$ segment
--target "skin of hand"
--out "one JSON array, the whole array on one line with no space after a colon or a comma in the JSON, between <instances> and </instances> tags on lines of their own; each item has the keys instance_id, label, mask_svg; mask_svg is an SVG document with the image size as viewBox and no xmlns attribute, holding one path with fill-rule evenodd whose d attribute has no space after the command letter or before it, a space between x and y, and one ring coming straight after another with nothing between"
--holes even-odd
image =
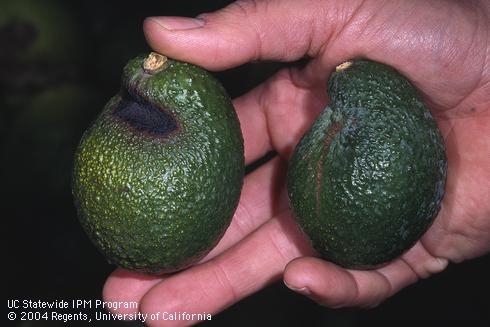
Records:
<instances>
[{"instance_id":1,"label":"skin of hand","mask_svg":"<svg viewBox=\"0 0 490 327\"><path fill-rule=\"evenodd\" d=\"M194 18L172 17L154 17L144 20L144 30L147 40L152 48L171 57L199 65L210 70L221 70L256 60L292 61L309 57L306 67L284 69L248 93L234 100L244 135L246 160L249 164L274 148L280 155L246 177L240 202L231 224L222 240L201 263L179 273L167 276L146 276L118 269L108 278L103 293L105 301L137 301L141 313L167 312L216 313L282 277L288 287L328 307L375 306L408 285L445 269L449 262L460 262L490 252L490 1L412 0L379 1L371 0L254 0L236 2L221 10ZM448 160L447 186L441 209L434 223L422 239L401 257L380 269L368 271L347 270L317 258L291 216L284 184L286 163L299 139L328 101L325 91L327 78L338 63L358 57L379 61L394 67L410 79L423 94L444 137ZM189 321L147 321L150 326L189 324ZM130 313L135 310L118 309L116 313Z\"/></svg>"}]
</instances>

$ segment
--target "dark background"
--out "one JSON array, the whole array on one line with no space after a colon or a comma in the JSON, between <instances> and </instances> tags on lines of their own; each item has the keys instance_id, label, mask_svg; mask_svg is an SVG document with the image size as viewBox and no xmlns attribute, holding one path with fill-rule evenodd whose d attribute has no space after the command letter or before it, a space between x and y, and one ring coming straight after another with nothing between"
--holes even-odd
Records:
<instances>
[{"instance_id":1,"label":"dark background","mask_svg":"<svg viewBox=\"0 0 490 327\"><path fill-rule=\"evenodd\" d=\"M5 227L3 268L6 272L7 299L98 299L106 276L114 269L91 244L78 223L72 201L69 184L72 154L81 135L107 100L118 91L121 70L128 58L148 51L141 28L143 18L154 15L170 15L193 16L218 9L231 1L199 1L183 0L172 2L143 0L132 2L90 0L81 1L0 0L0 169L2 215ZM489 255L458 265L450 265L446 271L405 289L378 307L370 310L354 309L330 310L288 290L282 283L275 284L233 306L203 325L216 326L280 325L287 326L382 326L443 325L490 326L489 285ZM275 63L254 63L216 74L232 97L242 94L268 77L283 65ZM56 326L61 324L41 322L24 322L17 326ZM113 322L96 324L111 326L134 326L138 323ZM83 326L83 323L70 323L71 326Z\"/></svg>"}]
</instances>

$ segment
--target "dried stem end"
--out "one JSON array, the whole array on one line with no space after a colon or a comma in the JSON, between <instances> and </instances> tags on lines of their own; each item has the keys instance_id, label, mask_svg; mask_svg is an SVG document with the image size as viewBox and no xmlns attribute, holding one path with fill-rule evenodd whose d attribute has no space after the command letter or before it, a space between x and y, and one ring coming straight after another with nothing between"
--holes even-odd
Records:
<instances>
[{"instance_id":1,"label":"dried stem end","mask_svg":"<svg viewBox=\"0 0 490 327\"><path fill-rule=\"evenodd\" d=\"M159 72L165 68L165 65L167 61L168 60L166 56L153 52L152 51L144 61L143 64L143 68L147 74L155 74Z\"/></svg>"}]
</instances>

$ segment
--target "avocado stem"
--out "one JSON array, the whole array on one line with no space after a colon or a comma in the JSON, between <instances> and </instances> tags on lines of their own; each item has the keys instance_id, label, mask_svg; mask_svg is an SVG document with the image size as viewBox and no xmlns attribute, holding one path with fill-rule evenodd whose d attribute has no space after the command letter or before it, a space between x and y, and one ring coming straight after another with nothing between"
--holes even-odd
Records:
<instances>
[{"instance_id":1,"label":"avocado stem","mask_svg":"<svg viewBox=\"0 0 490 327\"><path fill-rule=\"evenodd\" d=\"M143 68L147 74L155 74L163 70L168 59L166 56L159 54L155 52L151 52L145 59L143 63Z\"/></svg>"},{"instance_id":2,"label":"avocado stem","mask_svg":"<svg viewBox=\"0 0 490 327\"><path fill-rule=\"evenodd\" d=\"M347 61L342 63L337 66L336 65L335 71L338 72L342 71L350 67L353 63L352 61Z\"/></svg>"}]
</instances>

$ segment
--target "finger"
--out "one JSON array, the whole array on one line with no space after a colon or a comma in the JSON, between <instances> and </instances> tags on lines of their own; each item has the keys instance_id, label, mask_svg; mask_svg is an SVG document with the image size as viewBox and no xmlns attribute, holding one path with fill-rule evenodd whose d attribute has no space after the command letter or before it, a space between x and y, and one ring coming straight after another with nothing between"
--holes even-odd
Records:
<instances>
[{"instance_id":1,"label":"finger","mask_svg":"<svg viewBox=\"0 0 490 327\"><path fill-rule=\"evenodd\" d=\"M284 284L294 291L307 296L322 305L333 308L358 306L367 307L375 306L393 294L395 290L389 278L396 278L399 284L408 284L413 282L417 279L413 272L403 261L397 261L384 268L383 272L375 270L369 271L357 271L344 269L332 263L316 258L307 257L309 258L300 258L290 262L286 268L284 276Z\"/></svg>"},{"instance_id":2,"label":"finger","mask_svg":"<svg viewBox=\"0 0 490 327\"><path fill-rule=\"evenodd\" d=\"M308 244L290 216L289 210L270 220L259 229L235 246L221 255L206 263L191 268L179 274L171 276L152 288L142 299L140 308L142 313L171 312L209 313L213 314L218 312L256 291L280 277L286 264L294 258L311 252ZM155 326L172 325L172 322L152 321L149 326Z\"/></svg>"},{"instance_id":3,"label":"finger","mask_svg":"<svg viewBox=\"0 0 490 327\"><path fill-rule=\"evenodd\" d=\"M490 198L490 142L489 138L490 110L486 116L479 114L473 118L461 118L449 120L440 120L439 123L450 123L450 130L445 136L445 144L448 166L444 197L437 217L428 232L423 236L422 242L432 255L443 256L453 262L460 262L475 257L483 255L490 250L490 242L484 242L478 245L478 240L488 239L488 232L490 228L490 220L483 217L490 217L490 208L488 199Z\"/></svg>"},{"instance_id":4,"label":"finger","mask_svg":"<svg viewBox=\"0 0 490 327\"><path fill-rule=\"evenodd\" d=\"M443 260L432 257L419 242L400 258L379 269L366 271L344 269L332 263L316 258L299 258L289 263L285 270L284 277L285 284L292 290L309 297L321 304L332 308L357 306L366 307L374 307L403 288L415 282L421 278L425 278L434 273L442 271L447 266L447 260Z\"/></svg>"},{"instance_id":5,"label":"finger","mask_svg":"<svg viewBox=\"0 0 490 327\"><path fill-rule=\"evenodd\" d=\"M147 275L129 271L124 269L118 268L108 277L103 288L103 294L102 294L104 301L110 302L139 303L145 293L152 287L160 282L163 278L160 276ZM109 308L111 312L124 314L125 313L137 313L140 308L126 308L122 307L117 309Z\"/></svg>"},{"instance_id":6,"label":"finger","mask_svg":"<svg viewBox=\"0 0 490 327\"><path fill-rule=\"evenodd\" d=\"M245 143L245 157L248 162L253 161L272 149L278 151L284 158L288 158L298 141L320 112L324 108L327 101L327 95L325 91L325 82L319 82L303 71L295 68L281 70L268 80L251 91L235 100L235 104L240 121Z\"/></svg>"},{"instance_id":7,"label":"finger","mask_svg":"<svg viewBox=\"0 0 490 327\"><path fill-rule=\"evenodd\" d=\"M344 6L335 1L311 1L305 6L304 2L292 0L283 1L237 1L216 12L202 15L197 18L169 17L152 17L145 20L144 25L145 36L150 46L157 51L172 57L199 65L212 70L221 70L256 60L294 61L307 55L313 58L320 51L324 40L327 40L337 32L341 20L346 20L353 11L353 6Z\"/></svg>"},{"instance_id":8,"label":"finger","mask_svg":"<svg viewBox=\"0 0 490 327\"><path fill-rule=\"evenodd\" d=\"M287 208L287 198L282 180L285 173L285 163L279 158L275 158L248 175L245 179L240 202L231 223L223 237L218 244L202 261L207 261L229 248L279 212ZM108 278L103 289L103 297L107 301L139 302L144 294L157 283L166 277L140 274L117 268ZM121 308L116 313L130 313L135 310Z\"/></svg>"},{"instance_id":9,"label":"finger","mask_svg":"<svg viewBox=\"0 0 490 327\"><path fill-rule=\"evenodd\" d=\"M233 103L239 119L244 142L244 155L246 164L249 164L260 158L273 149L267 126L267 119L261 103L261 97L264 91L264 85L260 85L251 91L240 97L234 99Z\"/></svg>"},{"instance_id":10,"label":"finger","mask_svg":"<svg viewBox=\"0 0 490 327\"><path fill-rule=\"evenodd\" d=\"M420 279L424 279L429 277L434 274L441 272L446 268L449 262L447 259L440 257L436 257L431 254L425 247L422 242L417 242L411 249L402 255L401 260L407 264Z\"/></svg>"},{"instance_id":11,"label":"finger","mask_svg":"<svg viewBox=\"0 0 490 327\"><path fill-rule=\"evenodd\" d=\"M286 169L286 164L281 158L274 158L269 162L250 174L245 179L241 198L231 223L226 232L218 244L202 261L207 261L228 249L277 214L287 209L288 205L288 200L284 180Z\"/></svg>"}]
</instances>

